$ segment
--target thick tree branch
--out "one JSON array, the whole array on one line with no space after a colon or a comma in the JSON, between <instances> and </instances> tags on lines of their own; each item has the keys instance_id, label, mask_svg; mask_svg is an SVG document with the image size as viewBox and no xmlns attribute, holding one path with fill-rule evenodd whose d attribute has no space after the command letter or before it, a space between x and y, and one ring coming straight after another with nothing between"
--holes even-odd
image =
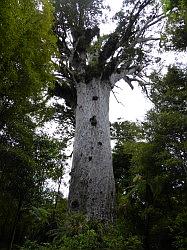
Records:
<instances>
[{"instance_id":1,"label":"thick tree branch","mask_svg":"<svg viewBox=\"0 0 187 250\"><path fill-rule=\"evenodd\" d=\"M123 35L121 40L119 44L121 45L119 46L123 46L123 44L127 42L132 34L133 33L133 29L135 26L135 24L139 17L143 9L150 4L152 0L145 0L139 7L139 8L135 14L134 13L134 12L138 6L139 2L140 3L142 2L138 1L137 4L135 4L135 6L130 15L130 19L127 27L125 31L124 33L123 31ZM119 29L117 26L117 30Z\"/></svg>"},{"instance_id":2,"label":"thick tree branch","mask_svg":"<svg viewBox=\"0 0 187 250\"><path fill-rule=\"evenodd\" d=\"M166 16L163 14L156 14L158 7L154 10L146 15L144 19L139 20L142 12L153 0L146 0L140 5L141 1L139 1L135 4L136 8L139 4L138 10L134 7L130 15L130 19L126 28L123 28L122 23L125 25L126 21L120 23L116 30L112 35L107 41L104 46L102 52L101 50L100 56L104 55L102 64L104 68L103 69L103 75L108 75L112 87L116 84L114 83L118 81L123 78L129 85L132 89L132 81L136 81L136 75L146 66L144 61L146 53L143 48L145 43L160 40L159 38L151 35L147 36L150 28L161 21ZM110 44L111 38L115 38L113 44L113 48ZM138 22L143 22L142 27ZM108 51L108 54L103 52ZM129 77L131 74L132 78Z\"/></svg>"}]
</instances>

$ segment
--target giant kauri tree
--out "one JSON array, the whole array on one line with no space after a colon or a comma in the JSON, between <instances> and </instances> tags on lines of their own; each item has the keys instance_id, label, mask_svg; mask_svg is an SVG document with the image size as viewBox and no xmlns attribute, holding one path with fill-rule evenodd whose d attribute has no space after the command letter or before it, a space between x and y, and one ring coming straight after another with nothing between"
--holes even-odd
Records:
<instances>
[{"instance_id":1,"label":"giant kauri tree","mask_svg":"<svg viewBox=\"0 0 187 250\"><path fill-rule=\"evenodd\" d=\"M112 162L110 140L109 105L109 100L110 92L118 81L122 79L133 88L133 81L138 81L142 86L142 73L149 61L147 54L150 49L149 45L159 37L153 37L150 31L154 25L158 26L158 23L162 20L163 16L157 1L151 0L124 1L123 5L119 13L114 16L114 20L116 27L114 31L107 35L102 35L99 27L103 20L103 12L108 7L104 7L102 0L55 0L55 13L56 21L54 30L58 38L58 46L60 54L59 63L59 69L54 94L65 99L67 105L71 106L75 113L75 136L69 198L69 207L70 211L79 211L84 213L90 218L112 221L113 219L115 199L115 189Z\"/></svg>"}]
</instances>

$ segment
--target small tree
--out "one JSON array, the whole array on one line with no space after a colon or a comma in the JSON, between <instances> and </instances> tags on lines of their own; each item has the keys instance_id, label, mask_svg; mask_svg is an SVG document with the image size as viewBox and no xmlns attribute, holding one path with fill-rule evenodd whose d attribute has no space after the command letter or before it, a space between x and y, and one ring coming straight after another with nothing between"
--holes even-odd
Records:
<instances>
[{"instance_id":1,"label":"small tree","mask_svg":"<svg viewBox=\"0 0 187 250\"><path fill-rule=\"evenodd\" d=\"M53 81L52 72L55 68L51 58L56 51L55 37L51 30L53 21L52 8L51 4L46 0L39 1L35 0L6 0L0 3L0 32L1 36L0 43L0 140L0 231L1 244L8 245L9 249L12 249L14 241L18 241L25 236L25 232L19 235L17 233L23 210L27 208L36 201L36 197L40 192L41 184L38 176L39 174L37 167L42 167L41 157L34 156L41 154L41 150L34 146L35 141L40 139L35 132L36 127L41 120L45 117L47 112L43 98L43 90L47 88ZM39 7L42 2L42 9ZM45 159L45 163L50 161Z\"/></svg>"},{"instance_id":2,"label":"small tree","mask_svg":"<svg viewBox=\"0 0 187 250\"><path fill-rule=\"evenodd\" d=\"M185 233L186 219L186 164L187 160L186 155L186 133L187 129L186 116L186 100L187 96L186 85L186 71L175 67L170 67L165 76L155 75L151 88L151 93L150 97L155 107L148 113L146 121L142 127L145 137L143 142L139 140L133 140L133 135L140 139L141 134L132 123L131 127L126 123L114 124L114 134L118 140L113 153L115 178L118 188L118 207L120 222L123 226L124 234L136 235L141 239L145 249L186 249L186 243ZM126 135L124 140L123 134Z\"/></svg>"},{"instance_id":3,"label":"small tree","mask_svg":"<svg viewBox=\"0 0 187 250\"><path fill-rule=\"evenodd\" d=\"M162 0L163 5L165 12L169 12L169 17L167 23L167 27L165 37L165 41L167 42L167 46L171 49L182 51L185 51L187 46L187 1L185 0L179 0L175 1L171 0Z\"/></svg>"}]
</instances>

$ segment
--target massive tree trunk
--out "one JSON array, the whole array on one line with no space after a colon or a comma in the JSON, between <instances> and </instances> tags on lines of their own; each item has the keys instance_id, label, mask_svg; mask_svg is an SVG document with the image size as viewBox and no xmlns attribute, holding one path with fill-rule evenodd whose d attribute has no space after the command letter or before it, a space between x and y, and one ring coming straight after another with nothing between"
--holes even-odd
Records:
<instances>
[{"instance_id":1,"label":"massive tree trunk","mask_svg":"<svg viewBox=\"0 0 187 250\"><path fill-rule=\"evenodd\" d=\"M115 188L113 172L110 139L109 108L110 87L108 83L102 82L98 79L94 79L87 84L83 83L79 83L77 87L76 127L75 138L74 144L73 163L71 173L71 177L69 197L69 207L70 211L79 211L85 213L88 218L101 219L99 220L111 221L113 220L115 193Z\"/></svg>"}]
</instances>

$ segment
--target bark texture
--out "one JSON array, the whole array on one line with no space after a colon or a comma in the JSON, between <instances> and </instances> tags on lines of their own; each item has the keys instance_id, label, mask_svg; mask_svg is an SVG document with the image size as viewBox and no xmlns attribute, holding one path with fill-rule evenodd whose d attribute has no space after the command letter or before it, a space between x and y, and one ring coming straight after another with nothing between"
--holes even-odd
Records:
<instances>
[{"instance_id":1,"label":"bark texture","mask_svg":"<svg viewBox=\"0 0 187 250\"><path fill-rule=\"evenodd\" d=\"M101 82L94 78L92 81L86 84L84 83L79 83L77 87L77 97L76 120L76 129L74 145L73 163L72 167L71 176L69 198L69 205L70 211L82 211L90 218L98 219L108 221L112 221L113 219L115 192L114 176L113 174L112 161L110 139L109 108L109 103L110 87L108 83Z\"/></svg>"}]
</instances>

